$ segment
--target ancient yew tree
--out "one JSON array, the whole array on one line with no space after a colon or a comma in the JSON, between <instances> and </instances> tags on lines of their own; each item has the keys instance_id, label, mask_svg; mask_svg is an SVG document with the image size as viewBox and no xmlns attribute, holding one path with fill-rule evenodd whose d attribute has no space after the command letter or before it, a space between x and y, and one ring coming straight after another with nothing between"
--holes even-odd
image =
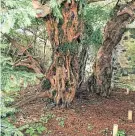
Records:
<instances>
[{"instance_id":1,"label":"ancient yew tree","mask_svg":"<svg viewBox=\"0 0 135 136\"><path fill-rule=\"evenodd\" d=\"M46 26L47 33L53 49L53 54L52 59L53 61L50 67L46 76L47 80L45 82L50 82L50 89L52 94L55 94L54 97L56 104L62 103L64 105L68 105L73 99L79 82L79 60L78 45L80 41L83 34L84 23L83 22L82 17L80 13L80 7L82 10L84 6L84 2L77 0L61 0L55 1L57 0L52 0L52 8L50 2L42 1L38 2L37 0L33 0L33 5L37 12L37 17L44 19ZM119 42L125 30L127 24L133 21L134 17L135 2L133 1L121 7L117 2L116 8L112 17L108 22L105 27L104 32L104 37L102 45L97 54L96 62L93 67L94 71L88 82L88 88L93 92L95 92L103 96L106 96L110 94L111 83L112 69L112 51ZM86 2L94 2L97 0L90 0Z\"/></svg>"},{"instance_id":2,"label":"ancient yew tree","mask_svg":"<svg viewBox=\"0 0 135 136\"><path fill-rule=\"evenodd\" d=\"M97 54L96 61L93 67L94 71L92 75L89 79L88 83L89 89L90 91L95 92L103 96L108 96L110 93L112 88L111 87L112 70L112 52L114 48L120 41L123 35L126 30L126 25L127 25L133 21L135 20L135 16L134 12L135 8L135 1L133 0L129 3L125 5L124 5L122 9L121 8L119 5L116 5L114 14L112 18L108 21L104 29L104 38L103 43L99 50Z\"/></svg>"},{"instance_id":3,"label":"ancient yew tree","mask_svg":"<svg viewBox=\"0 0 135 136\"><path fill-rule=\"evenodd\" d=\"M79 10L79 2L74 0L70 1L72 2L65 1L61 3L61 14L62 18L59 18L59 22L52 12L44 17L44 18L46 25L46 29L53 48L53 61L49 69L46 77L49 81L51 84L51 91L53 91L56 93L55 96L54 101L55 99L56 104L59 104L61 100L62 104L68 105L72 100L73 100L78 82L78 57L77 50L72 50L72 47L73 47L77 46L82 30L82 23L80 18L78 14ZM71 48L66 48L70 46ZM41 15L42 17L42 12Z\"/></svg>"}]
</instances>

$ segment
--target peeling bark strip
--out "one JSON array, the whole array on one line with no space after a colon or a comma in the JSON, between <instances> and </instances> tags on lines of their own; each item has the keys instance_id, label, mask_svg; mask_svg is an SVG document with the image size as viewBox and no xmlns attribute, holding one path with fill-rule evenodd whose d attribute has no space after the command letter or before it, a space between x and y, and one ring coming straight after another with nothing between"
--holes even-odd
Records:
<instances>
[{"instance_id":1,"label":"peeling bark strip","mask_svg":"<svg viewBox=\"0 0 135 136\"><path fill-rule=\"evenodd\" d=\"M112 67L111 58L112 60L112 51L115 46L119 43L125 31L126 25L130 23L134 20L135 20L134 12L135 8L135 0L131 0L133 1L126 5L124 9L118 11L116 15L106 24L104 32L104 40L102 45L97 54L96 62L95 63L94 67L94 71L93 75L89 78L89 90L93 92L95 92L103 96L107 96L110 94L111 88ZM131 12L132 10L132 14Z\"/></svg>"}]
</instances>

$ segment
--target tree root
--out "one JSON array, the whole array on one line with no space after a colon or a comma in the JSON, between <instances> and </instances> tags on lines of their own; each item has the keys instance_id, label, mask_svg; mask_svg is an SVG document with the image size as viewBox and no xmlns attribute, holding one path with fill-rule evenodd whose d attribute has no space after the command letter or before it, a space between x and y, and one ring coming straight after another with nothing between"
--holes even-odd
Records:
<instances>
[{"instance_id":1,"label":"tree root","mask_svg":"<svg viewBox=\"0 0 135 136\"><path fill-rule=\"evenodd\" d=\"M18 108L27 104L30 102L35 100L39 98L52 98L52 93L48 91L44 91L46 92L39 92L35 94L29 95L31 96L26 97L13 105L12 107ZM21 99L21 98L20 97L20 99Z\"/></svg>"}]
</instances>

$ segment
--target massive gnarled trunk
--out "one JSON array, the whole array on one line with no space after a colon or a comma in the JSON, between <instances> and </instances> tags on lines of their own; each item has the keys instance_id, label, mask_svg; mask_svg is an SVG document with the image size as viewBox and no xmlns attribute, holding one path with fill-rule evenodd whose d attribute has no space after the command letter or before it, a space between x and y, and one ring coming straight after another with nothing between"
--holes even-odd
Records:
<instances>
[{"instance_id":1,"label":"massive gnarled trunk","mask_svg":"<svg viewBox=\"0 0 135 136\"><path fill-rule=\"evenodd\" d=\"M112 57L112 52L114 48L119 42L121 40L122 36L126 29L126 25L135 19L134 16L133 10L135 10L135 4L134 0L132 2L126 5L124 9L117 12L117 15L116 15L106 24L104 32L104 40L102 45L97 54L96 62L95 63L93 67L94 71L92 75L89 79L88 83L88 87L90 91L95 92L103 96L107 96L110 94L111 90L111 86L112 68L112 61L111 63Z\"/></svg>"},{"instance_id":2,"label":"massive gnarled trunk","mask_svg":"<svg viewBox=\"0 0 135 136\"><path fill-rule=\"evenodd\" d=\"M51 84L51 88L52 92L55 92L54 101L55 99L56 104L59 104L61 101L64 106L69 104L73 99L75 95L76 88L78 81L78 58L77 53L72 53L70 49L65 50L63 47L67 47L68 45L72 45L77 43L77 40L80 35L81 29L81 22L79 21L78 14L78 4L79 3L74 0L72 0L71 3L65 2L63 3L62 12L63 19L58 22L57 21L55 17L51 14L46 16L45 19L47 32L53 48L53 61L48 71L47 78L50 82Z\"/></svg>"}]
</instances>

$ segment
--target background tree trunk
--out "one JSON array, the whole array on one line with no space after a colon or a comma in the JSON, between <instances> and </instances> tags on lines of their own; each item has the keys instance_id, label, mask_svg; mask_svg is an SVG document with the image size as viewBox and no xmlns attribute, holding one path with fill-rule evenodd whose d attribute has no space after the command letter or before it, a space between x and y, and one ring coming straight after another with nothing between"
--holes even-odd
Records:
<instances>
[{"instance_id":1,"label":"background tree trunk","mask_svg":"<svg viewBox=\"0 0 135 136\"><path fill-rule=\"evenodd\" d=\"M102 45L99 50L97 54L96 61L93 67L94 71L91 77L89 78L88 83L88 87L90 91L95 92L103 96L107 96L110 94L111 90L111 86L112 68L112 52L114 48L120 41L122 37L122 36L126 29L125 29L127 24L134 20L133 14L129 13L130 10L131 12L131 8L130 8L131 6L134 11L135 7L135 1L134 3L133 1L124 7L127 7L122 10L119 10L120 7L118 7L117 14L106 24L104 31L104 40Z\"/></svg>"}]
</instances>

